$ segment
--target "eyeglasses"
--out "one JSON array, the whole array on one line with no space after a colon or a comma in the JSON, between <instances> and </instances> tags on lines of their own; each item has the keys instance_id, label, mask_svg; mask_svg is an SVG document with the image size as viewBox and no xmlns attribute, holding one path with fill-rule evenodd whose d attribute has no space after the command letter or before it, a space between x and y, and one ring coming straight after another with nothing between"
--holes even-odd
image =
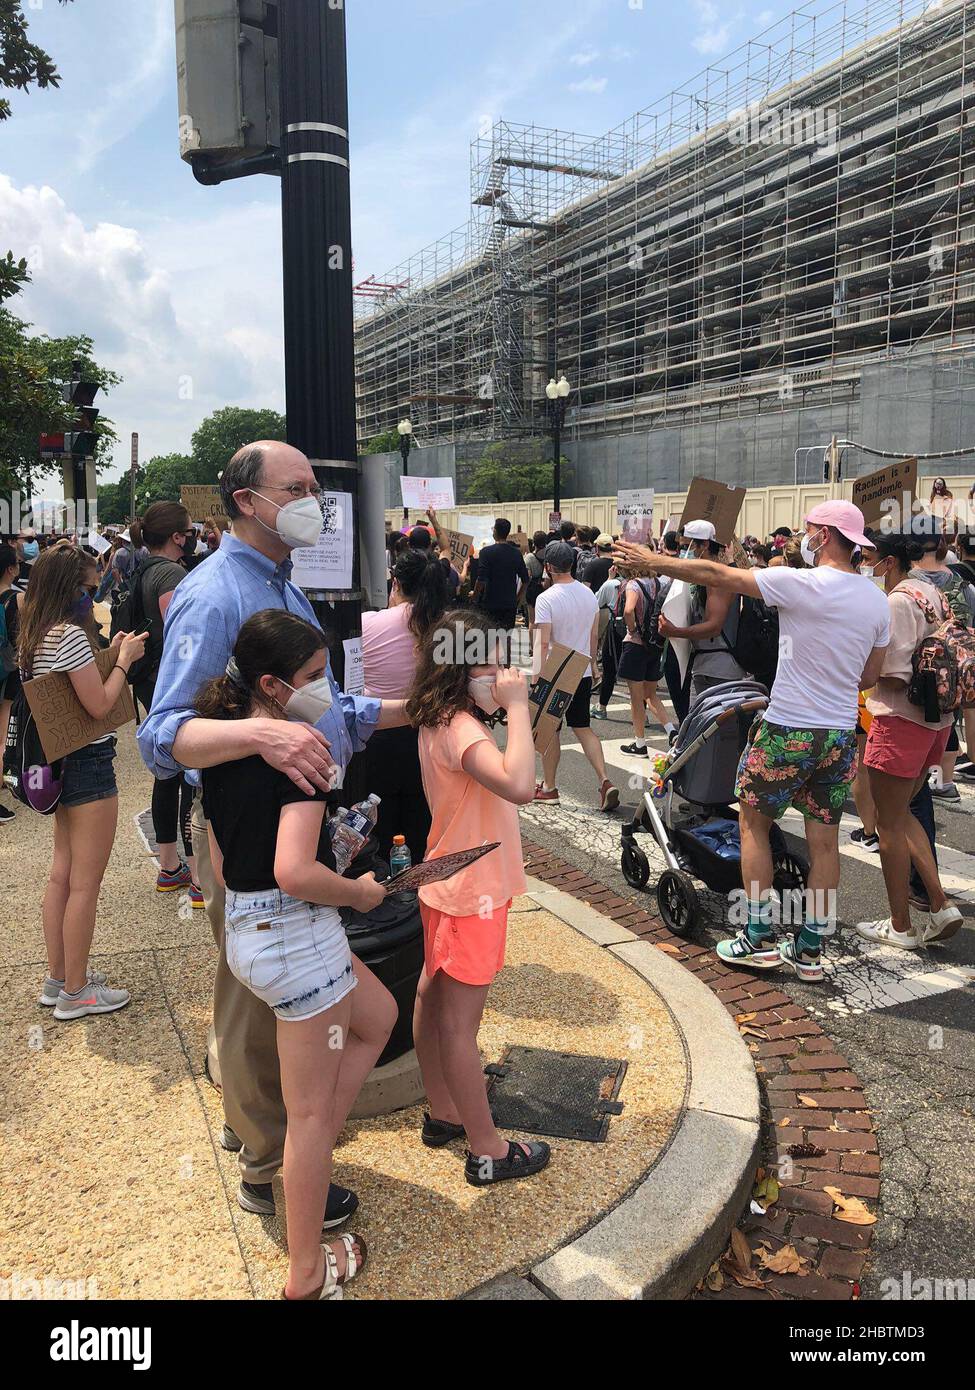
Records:
<instances>
[{"instance_id":1,"label":"eyeglasses","mask_svg":"<svg viewBox=\"0 0 975 1390\"><path fill-rule=\"evenodd\" d=\"M260 485L261 490L285 492L289 494L293 500L300 500L309 496L321 505L323 495L321 490L316 484L309 488L296 483L284 487L265 484Z\"/></svg>"}]
</instances>

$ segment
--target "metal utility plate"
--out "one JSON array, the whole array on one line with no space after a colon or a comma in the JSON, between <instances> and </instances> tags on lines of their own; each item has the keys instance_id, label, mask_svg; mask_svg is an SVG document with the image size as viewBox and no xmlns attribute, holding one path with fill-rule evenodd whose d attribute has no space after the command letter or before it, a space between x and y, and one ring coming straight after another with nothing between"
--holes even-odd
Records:
<instances>
[{"instance_id":1,"label":"metal utility plate","mask_svg":"<svg viewBox=\"0 0 975 1390\"><path fill-rule=\"evenodd\" d=\"M627 1068L626 1061L516 1046L506 1049L500 1063L485 1068L489 1078L488 1095L496 1124L501 1128L581 1141L601 1142L606 1139L611 1115L621 1113L622 1105L617 1099Z\"/></svg>"}]
</instances>

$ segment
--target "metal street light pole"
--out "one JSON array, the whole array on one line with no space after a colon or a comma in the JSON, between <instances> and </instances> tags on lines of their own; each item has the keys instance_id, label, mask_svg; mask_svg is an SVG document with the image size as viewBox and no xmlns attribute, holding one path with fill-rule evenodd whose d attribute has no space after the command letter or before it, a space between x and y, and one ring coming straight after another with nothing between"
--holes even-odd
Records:
<instances>
[{"instance_id":1,"label":"metal street light pole","mask_svg":"<svg viewBox=\"0 0 975 1390\"><path fill-rule=\"evenodd\" d=\"M400 449L403 465L403 477L408 477L409 459L412 444L413 428L410 419L404 419L398 424L397 428L400 438ZM408 519L408 508L404 500L403 513L404 524Z\"/></svg>"},{"instance_id":2,"label":"metal street light pole","mask_svg":"<svg viewBox=\"0 0 975 1390\"><path fill-rule=\"evenodd\" d=\"M280 0L277 8L280 93L285 372L288 441L310 458L322 489L352 494L352 515L342 517L342 525L353 528L351 589L309 593L329 642L335 677L344 688L344 640L361 636L361 597L358 534L359 520L359 472L355 413L354 342L345 15L343 0Z\"/></svg>"},{"instance_id":3,"label":"metal street light pole","mask_svg":"<svg viewBox=\"0 0 975 1390\"><path fill-rule=\"evenodd\" d=\"M571 388L569 383L563 373L557 383L553 377L546 387L546 395L550 405L552 422L554 458L553 479L553 511L559 514L561 502L561 435L565 417L567 401Z\"/></svg>"}]
</instances>

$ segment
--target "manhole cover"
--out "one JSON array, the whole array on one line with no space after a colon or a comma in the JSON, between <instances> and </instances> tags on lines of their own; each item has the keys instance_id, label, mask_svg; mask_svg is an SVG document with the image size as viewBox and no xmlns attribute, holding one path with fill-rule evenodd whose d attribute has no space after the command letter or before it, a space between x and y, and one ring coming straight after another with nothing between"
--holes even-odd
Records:
<instances>
[{"instance_id":1,"label":"manhole cover","mask_svg":"<svg viewBox=\"0 0 975 1390\"><path fill-rule=\"evenodd\" d=\"M623 1106L617 1099L627 1067L626 1061L515 1046L507 1049L500 1063L485 1068L489 1078L488 1094L496 1124L500 1127L548 1136L596 1142L606 1140L610 1116L621 1113Z\"/></svg>"}]
</instances>

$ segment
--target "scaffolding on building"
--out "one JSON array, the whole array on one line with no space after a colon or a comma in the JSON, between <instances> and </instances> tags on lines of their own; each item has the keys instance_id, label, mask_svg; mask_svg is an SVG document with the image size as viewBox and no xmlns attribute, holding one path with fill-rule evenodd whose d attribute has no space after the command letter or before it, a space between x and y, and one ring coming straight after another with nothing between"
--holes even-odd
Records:
<instances>
[{"instance_id":1,"label":"scaffolding on building","mask_svg":"<svg viewBox=\"0 0 975 1390\"><path fill-rule=\"evenodd\" d=\"M499 120L472 143L470 222L379 278L384 289L361 305L356 335L360 438L376 435L408 412L423 442L540 434L546 429L544 382L564 371L574 390L567 425L577 435L626 432L855 397L864 363L971 342L975 323L975 4L962 0L833 0L796 11L688 83L599 138Z\"/></svg>"}]
</instances>

